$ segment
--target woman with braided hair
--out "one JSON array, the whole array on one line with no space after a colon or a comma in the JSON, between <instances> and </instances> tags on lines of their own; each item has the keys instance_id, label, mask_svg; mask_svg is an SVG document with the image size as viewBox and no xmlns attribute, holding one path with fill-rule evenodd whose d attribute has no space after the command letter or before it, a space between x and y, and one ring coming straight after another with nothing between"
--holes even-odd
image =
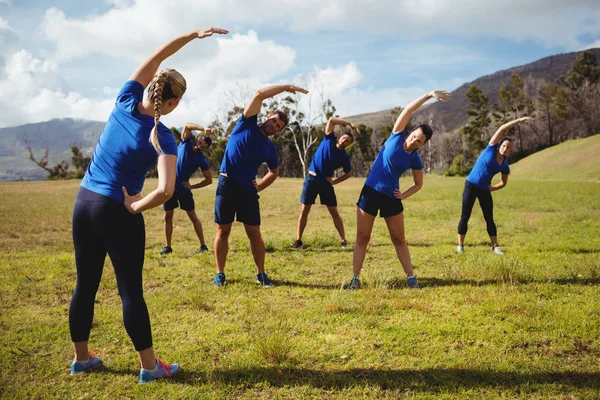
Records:
<instances>
[{"instance_id":1,"label":"woman with braided hair","mask_svg":"<svg viewBox=\"0 0 600 400\"><path fill-rule=\"evenodd\" d=\"M155 49L121 88L82 182L74 205L72 230L75 252L77 280L69 311L69 324L75 355L70 374L82 373L100 366L102 361L88 352L88 341L92 325L95 299L101 278L106 254L110 256L115 272L119 294L122 300L124 324L138 354L141 366L140 384L171 376L179 370L179 365L165 363L155 357L148 311L143 295L142 270L144 261L145 229L142 212L162 204L172 196L176 178L177 147L175 139L168 128L160 122L160 116L168 114L176 108L186 90L186 81L180 73L170 68L156 73L162 62L192 40L205 38L217 34L227 34L226 30L211 28L192 32L176 38ZM158 187L143 198L140 194L147 172L155 163L158 171ZM146 86L148 90L147 98L143 96Z\"/></svg>"}]
</instances>

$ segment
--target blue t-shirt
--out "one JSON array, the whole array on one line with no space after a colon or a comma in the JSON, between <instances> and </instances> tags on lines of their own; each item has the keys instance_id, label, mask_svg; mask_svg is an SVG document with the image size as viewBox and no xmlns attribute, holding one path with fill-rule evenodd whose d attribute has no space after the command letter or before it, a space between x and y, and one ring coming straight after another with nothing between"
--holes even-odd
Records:
<instances>
[{"instance_id":1,"label":"blue t-shirt","mask_svg":"<svg viewBox=\"0 0 600 400\"><path fill-rule=\"evenodd\" d=\"M505 158L500 165L496 160L496 156L499 146L500 145L488 145L480 155L477 160L473 168L466 179L471 183L483 190L489 190L489 186L491 183L493 176L500 172L504 174L510 174L510 168Z\"/></svg>"},{"instance_id":2,"label":"blue t-shirt","mask_svg":"<svg viewBox=\"0 0 600 400\"><path fill-rule=\"evenodd\" d=\"M278 152L275 144L261 133L257 121L257 116L246 117L242 116L233 130L229 138L222 161L219 172L222 173L227 173L228 178L243 185L255 193L256 189L252 182L256 177L259 166L266 162L269 169L274 169L279 166L278 159Z\"/></svg>"},{"instance_id":3,"label":"blue t-shirt","mask_svg":"<svg viewBox=\"0 0 600 400\"><path fill-rule=\"evenodd\" d=\"M334 175L335 170L336 170L342 166L345 173L346 173L352 170L350 158L345 149L340 149L336 148L337 140L336 134L332 133L330 134L326 134L316 151L313 157L309 170L314 172L317 174L316 178L319 183L325 183L327 182L326 178Z\"/></svg>"},{"instance_id":4,"label":"blue t-shirt","mask_svg":"<svg viewBox=\"0 0 600 400\"><path fill-rule=\"evenodd\" d=\"M139 82L131 80L126 82L118 94L114 108L111 113L96 146L85 176L82 181L81 186L91 191L114 199L120 202L124 200L122 189L124 185L130 195L138 194L142 190L146 174L156 162L158 156L149 139L151 131L154 126L154 117L138 113L136 109L137 104L143 100L144 87ZM177 151L175 138L170 130L160 122L158 128L158 140L164 154L176 155Z\"/></svg>"},{"instance_id":5,"label":"blue t-shirt","mask_svg":"<svg viewBox=\"0 0 600 400\"><path fill-rule=\"evenodd\" d=\"M181 182L188 181L194 172L199 168L203 171L209 170L210 166L208 161L202 152L197 152L193 150L195 143L191 137L184 141L180 142L177 149L177 174L175 190L180 191L185 191L190 192L190 190L182 185Z\"/></svg>"},{"instance_id":6,"label":"blue t-shirt","mask_svg":"<svg viewBox=\"0 0 600 400\"><path fill-rule=\"evenodd\" d=\"M421 170L423 167L421 158L416 150L411 153L407 153L403 147L407 133L408 132L404 131L399 133L392 133L381 149L366 180L365 184L389 197L395 198L394 194L394 190L399 188L399 178L407 169Z\"/></svg>"}]
</instances>

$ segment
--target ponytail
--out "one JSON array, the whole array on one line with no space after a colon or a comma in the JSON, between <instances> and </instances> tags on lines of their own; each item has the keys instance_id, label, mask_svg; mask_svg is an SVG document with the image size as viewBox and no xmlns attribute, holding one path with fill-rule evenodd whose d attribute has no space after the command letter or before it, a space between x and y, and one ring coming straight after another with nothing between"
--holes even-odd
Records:
<instances>
[{"instance_id":1,"label":"ponytail","mask_svg":"<svg viewBox=\"0 0 600 400\"><path fill-rule=\"evenodd\" d=\"M163 70L154 76L149 88L149 94L153 103L154 109L154 120L155 124L150 135L150 141L158 155L163 152L158 139L158 125L160 121L160 115L163 99L163 89L168 77L168 70Z\"/></svg>"}]
</instances>

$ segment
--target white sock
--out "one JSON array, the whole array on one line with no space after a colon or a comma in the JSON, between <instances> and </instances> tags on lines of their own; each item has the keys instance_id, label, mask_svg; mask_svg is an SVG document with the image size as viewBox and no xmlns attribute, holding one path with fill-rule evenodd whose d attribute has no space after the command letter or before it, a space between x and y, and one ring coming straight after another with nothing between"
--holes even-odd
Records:
<instances>
[{"instance_id":1,"label":"white sock","mask_svg":"<svg viewBox=\"0 0 600 400\"><path fill-rule=\"evenodd\" d=\"M159 366L157 361L155 368L153 369L148 369L142 368L142 370L149 372L157 372L159 367Z\"/></svg>"}]
</instances>

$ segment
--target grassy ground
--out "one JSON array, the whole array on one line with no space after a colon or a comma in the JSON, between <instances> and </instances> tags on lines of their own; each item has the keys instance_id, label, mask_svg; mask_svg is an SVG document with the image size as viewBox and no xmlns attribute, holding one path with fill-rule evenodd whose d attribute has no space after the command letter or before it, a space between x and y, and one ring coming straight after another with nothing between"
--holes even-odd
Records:
<instances>
[{"instance_id":1,"label":"grassy ground","mask_svg":"<svg viewBox=\"0 0 600 400\"><path fill-rule=\"evenodd\" d=\"M166 257L157 255L163 245L162 210L146 212L147 242L144 286L158 355L167 361L180 363L184 371L173 381L139 386L136 356L122 323L121 308L113 272L108 260L99 292L90 348L101 350L106 369L74 378L67 374L72 355L66 315L76 276L69 223L78 182L1 183L0 189L0 398L450 398L599 398L600 383L600 184L589 182L550 182L510 180L508 187L494 194L500 241L507 255L498 257L488 248L484 222L478 208L474 209L464 255L455 254L455 236L464 179L427 177L422 191L405 202L408 241L422 290L407 290L383 221L377 219L363 274L364 289L350 293L341 288L351 277L352 249L341 249L328 213L323 207L315 207L310 215L303 251L289 249L295 234L301 186L300 179L280 179L261 196L263 234L267 244L267 270L279 287L265 290L255 285L253 265L242 227L234 226L227 269L229 285L221 290L210 287L214 273L212 208L215 186L196 191L197 206L212 253L200 255L191 225L182 211L175 212L174 253ZM355 231L355 205L363 180L353 178L337 187L340 209L352 245Z\"/></svg>"},{"instance_id":2,"label":"grassy ground","mask_svg":"<svg viewBox=\"0 0 600 400\"><path fill-rule=\"evenodd\" d=\"M543 150L523 159L511 166L514 172L511 177L519 179L550 180L558 180L591 181L600 182L600 166L598 154L600 153L600 134L598 134L587 138L571 140Z\"/></svg>"}]
</instances>

